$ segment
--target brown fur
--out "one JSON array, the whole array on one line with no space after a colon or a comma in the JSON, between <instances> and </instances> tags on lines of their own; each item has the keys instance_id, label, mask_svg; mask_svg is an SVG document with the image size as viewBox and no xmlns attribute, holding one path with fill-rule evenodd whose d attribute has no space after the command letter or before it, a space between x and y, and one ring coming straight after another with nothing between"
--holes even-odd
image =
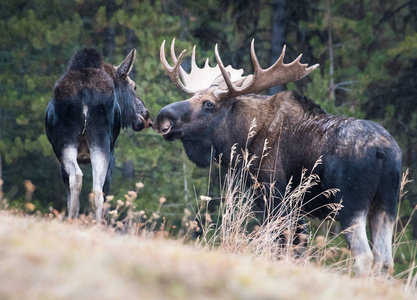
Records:
<instances>
[{"instance_id":1,"label":"brown fur","mask_svg":"<svg viewBox=\"0 0 417 300\"><path fill-rule=\"evenodd\" d=\"M104 68L100 69L93 68L89 68L81 70L72 70L67 73L59 79L55 85L54 92L54 96L59 102L66 99L73 98L77 93L83 89L95 90L101 93L106 94L112 93L114 89L114 82L116 78L114 68L108 64L104 64Z\"/></svg>"}]
</instances>

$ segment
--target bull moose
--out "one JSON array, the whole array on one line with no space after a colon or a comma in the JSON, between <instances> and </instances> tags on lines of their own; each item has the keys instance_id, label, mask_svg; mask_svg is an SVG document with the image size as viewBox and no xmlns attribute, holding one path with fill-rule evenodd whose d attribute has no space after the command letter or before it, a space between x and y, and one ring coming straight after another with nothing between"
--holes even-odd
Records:
<instances>
[{"instance_id":1,"label":"bull moose","mask_svg":"<svg viewBox=\"0 0 417 300\"><path fill-rule=\"evenodd\" d=\"M108 196L115 162L114 153L115 144L121 128L131 126L134 131L139 131L150 126L151 122L148 112L143 103L136 95L136 85L129 76L134 64L136 56L136 49L132 50L118 67L104 62L101 53L94 49L84 49L77 52L70 61L67 72L55 84L53 96L46 109L45 124L46 134L61 165L61 171L67 194L68 218L77 218L79 213L79 195L81 190L83 174L78 163L91 163L93 179L94 207L93 212L97 221L101 220L104 199L103 194Z\"/></svg>"},{"instance_id":2,"label":"bull moose","mask_svg":"<svg viewBox=\"0 0 417 300\"><path fill-rule=\"evenodd\" d=\"M170 66L165 56L165 40L160 49L160 59L169 77L178 88L193 97L186 100L170 104L161 109L151 127L167 141L180 140L190 160L200 167L207 167L213 159L217 159L224 167L230 164L232 146L236 144L237 152L246 147L251 154L261 158L265 140L270 148L267 156L254 162L252 166L252 174L257 174L259 182L270 183L272 178L274 190L270 190L279 203L280 195L284 195L286 186L291 178L299 178L303 168L311 170L318 158L322 156L322 163L315 171L321 180L315 191L306 197L304 210L316 217L325 217L322 207L324 202L344 204L338 216L341 226L345 231L345 238L355 260L354 269L357 276L367 276L373 270L378 273L389 273L393 271L392 246L392 237L401 179L401 150L391 135L380 125L370 121L331 115L309 99L294 92L286 91L270 96L254 94L274 86L301 79L318 67L300 63L301 55L289 64L284 64L285 46L277 62L267 69L261 68L255 53L253 40L251 46L251 55L255 73L242 77L243 71L224 66L215 45L216 67L210 67L207 60L203 68L198 67L195 60L195 45L192 53L190 74L186 73L181 66L185 50L177 57L175 53L175 39L170 46L174 66ZM329 199L319 198L314 201L306 201L331 187L341 190ZM254 136L248 141L248 132L252 121L255 117L257 125ZM368 217L370 227L372 251L367 239L366 227ZM257 205L264 207L263 200L258 200Z\"/></svg>"}]
</instances>

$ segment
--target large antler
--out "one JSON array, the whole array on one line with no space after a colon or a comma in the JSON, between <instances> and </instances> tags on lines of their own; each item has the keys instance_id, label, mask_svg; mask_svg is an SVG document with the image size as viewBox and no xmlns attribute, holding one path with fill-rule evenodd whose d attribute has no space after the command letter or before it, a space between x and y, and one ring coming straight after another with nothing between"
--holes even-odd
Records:
<instances>
[{"instance_id":1,"label":"large antler","mask_svg":"<svg viewBox=\"0 0 417 300\"><path fill-rule=\"evenodd\" d=\"M246 79L238 86L234 85L232 80L227 76L227 72L224 67L218 52L217 43L215 47L215 54L217 62L219 66L228 89L229 90L219 92L230 97L234 97L251 93L254 93L268 89L275 86L299 80L306 76L315 69L319 67L319 63L307 68L308 64L301 64L300 61L302 54L301 54L292 62L288 64L283 64L286 48L285 44L279 58L272 66L265 70L261 68L255 53L254 46L254 40L252 40L251 47L251 56L254 67L254 75L248 75Z\"/></svg>"},{"instance_id":2,"label":"large antler","mask_svg":"<svg viewBox=\"0 0 417 300\"><path fill-rule=\"evenodd\" d=\"M218 78L221 74L228 89L219 89L217 92L220 98L236 97L237 96L262 91L278 85L299 80L307 75L319 66L319 63L307 68L307 64L301 64L300 61L302 54L297 57L294 61L288 64L283 63L286 48L285 45L280 56L276 62L266 70L261 68L255 53L253 39L251 45L251 55L254 67L254 74L242 78L243 69L236 70L230 66L224 67L219 54L217 44L215 47L215 54L218 65L212 68L208 64L207 58L204 68L198 68L195 61L195 45L193 49L190 74L186 73L181 66L181 63L186 50L182 51L177 60L174 49L175 38L171 45L171 56L174 63L174 67L170 66L165 57L165 41L161 44L160 58L163 65L169 76L175 85L186 93L193 94L200 90L210 87Z\"/></svg>"},{"instance_id":3,"label":"large antler","mask_svg":"<svg viewBox=\"0 0 417 300\"><path fill-rule=\"evenodd\" d=\"M193 47L191 62L191 69L190 74L187 74L181 66L182 61L186 50L182 51L178 58L176 56L174 48L175 48L175 39L173 39L170 50L171 56L174 65L172 68L167 61L165 55L165 41L163 41L160 50L160 60L172 82L181 90L189 94L193 94L200 90L206 89L212 85L218 77L222 75L222 72L217 64L214 68L209 66L209 59L207 58L203 68L199 68L196 63L195 54L196 46ZM229 66L225 68L223 67L226 73L233 82L242 79L243 69L236 70Z\"/></svg>"}]
</instances>

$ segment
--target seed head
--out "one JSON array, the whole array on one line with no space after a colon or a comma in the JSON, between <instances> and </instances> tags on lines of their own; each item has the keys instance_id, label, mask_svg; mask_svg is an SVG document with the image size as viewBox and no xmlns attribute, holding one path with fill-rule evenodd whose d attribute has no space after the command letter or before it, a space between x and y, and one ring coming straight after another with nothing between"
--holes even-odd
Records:
<instances>
[{"instance_id":1,"label":"seed head","mask_svg":"<svg viewBox=\"0 0 417 300\"><path fill-rule=\"evenodd\" d=\"M205 216L206 223L212 223L213 222L211 217L209 213L206 213Z\"/></svg>"},{"instance_id":2,"label":"seed head","mask_svg":"<svg viewBox=\"0 0 417 300\"><path fill-rule=\"evenodd\" d=\"M136 188L139 190L143 188L144 186L145 185L141 182L139 182L135 184Z\"/></svg>"},{"instance_id":3,"label":"seed head","mask_svg":"<svg viewBox=\"0 0 417 300\"><path fill-rule=\"evenodd\" d=\"M25 206L26 210L30 212L33 212L35 210L36 206L32 203L26 203Z\"/></svg>"},{"instance_id":4,"label":"seed head","mask_svg":"<svg viewBox=\"0 0 417 300\"><path fill-rule=\"evenodd\" d=\"M208 196L200 195L200 199L203 203L207 203L211 201L212 199L212 198Z\"/></svg>"},{"instance_id":5,"label":"seed head","mask_svg":"<svg viewBox=\"0 0 417 300\"><path fill-rule=\"evenodd\" d=\"M112 216L117 216L118 215L118 211L116 210L111 210L110 212L109 210L109 215Z\"/></svg>"},{"instance_id":6,"label":"seed head","mask_svg":"<svg viewBox=\"0 0 417 300\"><path fill-rule=\"evenodd\" d=\"M124 225L122 222L118 221L116 223L117 228L121 229L122 227L123 229Z\"/></svg>"},{"instance_id":7,"label":"seed head","mask_svg":"<svg viewBox=\"0 0 417 300\"><path fill-rule=\"evenodd\" d=\"M36 190L36 186L29 180L25 180L24 183L25 187L27 191L32 193Z\"/></svg>"},{"instance_id":8,"label":"seed head","mask_svg":"<svg viewBox=\"0 0 417 300\"><path fill-rule=\"evenodd\" d=\"M133 198L131 199L136 199L137 197L137 193L134 191L128 191L127 193L129 197Z\"/></svg>"},{"instance_id":9,"label":"seed head","mask_svg":"<svg viewBox=\"0 0 417 300\"><path fill-rule=\"evenodd\" d=\"M159 202L161 205L167 201L168 200L164 197L160 197L159 200Z\"/></svg>"}]
</instances>

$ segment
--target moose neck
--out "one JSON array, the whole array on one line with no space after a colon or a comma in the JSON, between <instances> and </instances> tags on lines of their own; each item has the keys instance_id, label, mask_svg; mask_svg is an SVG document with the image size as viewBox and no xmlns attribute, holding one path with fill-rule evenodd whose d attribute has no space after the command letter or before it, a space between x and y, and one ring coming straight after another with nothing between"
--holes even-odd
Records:
<instances>
[{"instance_id":1,"label":"moose neck","mask_svg":"<svg viewBox=\"0 0 417 300\"><path fill-rule=\"evenodd\" d=\"M213 135L212 142L216 155L222 154L220 165L227 167L230 163L232 159L236 159L236 155L241 155L243 151L248 151L250 155L261 156L265 141L270 133L268 129L273 122L279 122L279 111L280 101L276 101L275 96L267 96L255 94L248 94L229 101L234 101L233 105L228 115L224 119L222 123ZM236 144L236 150L235 157L232 157L231 149Z\"/></svg>"},{"instance_id":2,"label":"moose neck","mask_svg":"<svg viewBox=\"0 0 417 300\"><path fill-rule=\"evenodd\" d=\"M212 143L217 155L222 153L221 165L228 167L231 160L231 147L236 144L236 154L240 154L244 151L248 151L250 155L254 155L258 158L253 162L253 168L258 168L259 159L265 153L264 146L273 149L278 149L280 138L286 133L290 132L305 118L307 114L321 114L325 113L321 108L309 100L294 92L282 92L271 96L267 96L255 94L250 94L236 98L232 109L224 121L224 125L220 126L213 136ZM273 153L269 153L268 158L263 161L263 165L266 164L276 163ZM251 128L251 124L257 124L252 129L253 133L249 139L249 132Z\"/></svg>"},{"instance_id":3,"label":"moose neck","mask_svg":"<svg viewBox=\"0 0 417 300\"><path fill-rule=\"evenodd\" d=\"M119 98L118 96L118 101L121 111L122 121L121 119L122 124L121 124L123 128L128 128L132 123L136 116L135 115L135 111L133 105L133 97L130 97L121 92L121 96Z\"/></svg>"}]
</instances>

